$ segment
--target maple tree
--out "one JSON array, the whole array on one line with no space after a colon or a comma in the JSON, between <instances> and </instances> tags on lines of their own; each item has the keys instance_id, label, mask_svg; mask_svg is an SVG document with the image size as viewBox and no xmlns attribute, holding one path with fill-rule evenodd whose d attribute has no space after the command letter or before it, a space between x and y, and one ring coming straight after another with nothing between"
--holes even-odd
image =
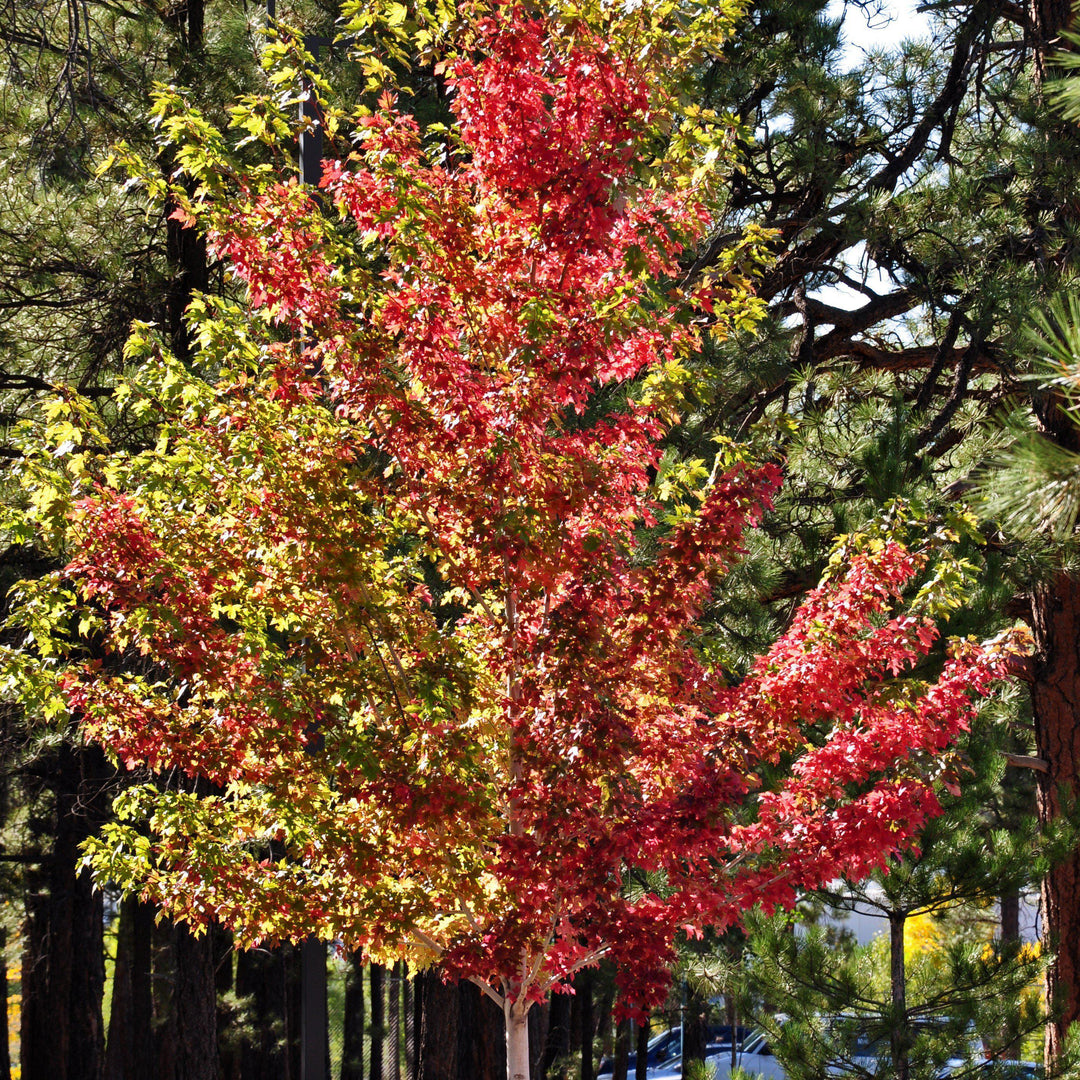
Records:
<instances>
[{"instance_id":1,"label":"maple tree","mask_svg":"<svg viewBox=\"0 0 1080 1080\"><path fill-rule=\"evenodd\" d=\"M1012 646L957 643L936 676L904 677L933 647L959 575L947 558L936 567L886 530L841 545L828 575L745 679L730 681L700 635L700 618L781 481L778 466L724 443L712 468L663 453L688 373L682 362L702 336L753 323L758 310L746 277L762 240L751 228L708 280L686 282L678 257L709 228L713 162L732 153L734 130L711 116L707 142L679 90L702 52L731 31L733 8L645 3L541 11L507 4L476 11L453 51L398 3L356 14L392 57L408 34L441 55L454 124L423 129L389 92L350 118L326 111L327 132L351 135L353 151L327 162L320 197L264 166L239 170L225 137L166 90L156 108L180 169L174 185L148 180L244 287L239 298L197 297L190 309L195 366L181 364L151 327L139 327L128 348L140 374L118 391L121 404L160 424L157 444L140 453L109 453L94 414L73 394L51 405L45 434L27 436L24 478L31 506L20 528L66 553L65 570L20 588L17 617L33 650L6 661L45 712L68 709L125 765L200 783L133 786L117 799L118 817L88 849L95 870L196 925L218 918L247 942L317 933L378 957L403 955L476 982L504 1009L510 1078L528 1076L527 1010L579 969L610 956L629 1002L647 1002L663 989L675 935L733 923L748 906L791 903L799 889L882 866L936 810L936 759L969 721ZM289 134L281 103L249 100L233 114L246 139L276 144ZM374 82L390 70L365 53ZM296 82L296 67L281 66L278 85Z\"/></svg>"}]
</instances>

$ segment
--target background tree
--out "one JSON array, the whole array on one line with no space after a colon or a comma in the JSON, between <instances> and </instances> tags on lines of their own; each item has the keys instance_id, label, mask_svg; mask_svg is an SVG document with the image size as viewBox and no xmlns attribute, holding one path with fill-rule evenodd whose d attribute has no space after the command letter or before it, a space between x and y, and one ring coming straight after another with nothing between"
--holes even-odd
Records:
<instances>
[{"instance_id":1,"label":"background tree","mask_svg":"<svg viewBox=\"0 0 1080 1080\"><path fill-rule=\"evenodd\" d=\"M732 195L715 228L715 251L746 217L776 229L775 262L762 276L759 294L770 307L765 334L714 350L705 360L723 394L701 395L697 420L699 433L738 432L760 417L787 417L794 422L786 438L788 484L762 538L772 541L744 569L747 603L740 619L729 604L718 623L718 643L735 669L783 624L796 597L814 580L833 532L854 529L884 501L901 492L936 512L947 510L994 448L989 417L1022 401L1048 436L1067 450L1074 435L1051 399L1022 378L1029 369L1030 349L1021 332L1027 314L1074 277L1075 133L1047 108L1045 88L1058 33L1066 23L1067 6L977 2L935 7L925 41L895 42L856 59L841 50L843 20L861 20L871 9L849 3L838 18L826 17L824 4L754 4L748 23L711 74L712 102L736 102L735 112L758 136L744 147L746 167L731 176ZM987 528L985 609L993 620L1024 614L1036 635L1036 659L1029 669L1034 717L1028 744L1012 748L1013 761L1037 768L1044 823L1056 816L1075 791L1076 761L1066 700L1076 700L1073 641L1076 584L1068 568L1037 572L1018 547ZM1045 904L1058 951L1050 976L1062 1013L1050 1028L1048 1054L1056 1059L1077 1004L1062 987L1074 984L1080 936L1072 859L1047 877ZM707 273L714 251L704 248L693 267Z\"/></svg>"},{"instance_id":2,"label":"background tree","mask_svg":"<svg viewBox=\"0 0 1080 1080\"><path fill-rule=\"evenodd\" d=\"M237 93L264 83L260 67L264 10L227 0L207 6L200 0L171 5L11 0L0 6L0 39L5 73L0 83L3 206L0 235L0 456L15 457L10 429L61 387L74 387L97 405L115 446L131 448L153 441L154 433L110 399L116 378L129 367L121 352L134 318L163 326L179 356L189 351L182 314L195 288L221 290L201 241L163 208L150 215L140 195L95 174L112 143L122 137L154 158L154 131L148 112L150 88L157 82L182 82L193 100L224 122L224 107ZM5 713L3 766L9 825L4 839L10 868L27 868L4 882L18 909L26 905L22 1027L23 1075L98 1075L103 1067L101 901L77 875L78 841L104 820L116 783L114 771L78 740L13 708ZM171 1076L185 1061L176 1044L209 1037L204 1022L188 1033L170 1015L179 999L164 988L188 967L182 953L203 953L197 967L205 976L201 994L211 1002L216 988L207 961L214 961L219 993L233 969L180 930L149 930L143 908L125 904L119 913L120 981L115 984L105 1070L108 1076ZM48 558L32 546L5 543L0 562L4 594L14 581L48 569ZM281 9L310 31L332 34L337 5L304 2ZM17 509L20 504L7 472L0 498ZM135 1045L130 1036L149 1037L152 1012L157 1048ZM166 175L173 164L163 156L154 163ZM273 1027L290 1026L280 1011ZM60 1068L69 1045L75 1057ZM349 94L347 68L340 85ZM68 985L79 990L67 1001Z\"/></svg>"},{"instance_id":3,"label":"background tree","mask_svg":"<svg viewBox=\"0 0 1080 1080\"><path fill-rule=\"evenodd\" d=\"M807 1078L827 1075L937 1077L949 1063L950 1075L980 1068L986 1058L1019 1057L1018 1046L1035 1033L1041 1038L1047 1016L1037 991L1046 959L1028 944L1004 934L994 908L1001 891L1037 887L1041 872L1075 842L1075 835L1062 835L1050 843L1029 811L1027 822L1017 819L999 785L1006 768L1001 744L1008 730L985 720L961 743L963 790L948 800L944 813L925 828L918 848L866 882L846 882L818 895L828 911L867 911L883 920L882 947L838 948L834 930L794 934L788 918L761 921L750 938L748 972L763 1003L763 1020L789 1076ZM931 920L942 928L938 945L921 956L911 955L911 926ZM782 1009L790 1021L779 1025L771 1018Z\"/></svg>"}]
</instances>

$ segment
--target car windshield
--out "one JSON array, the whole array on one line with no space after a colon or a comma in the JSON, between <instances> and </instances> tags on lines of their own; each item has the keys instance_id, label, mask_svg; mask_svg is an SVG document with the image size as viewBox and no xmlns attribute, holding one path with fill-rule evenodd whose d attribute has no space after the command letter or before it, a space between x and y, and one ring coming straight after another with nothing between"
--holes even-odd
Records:
<instances>
[{"instance_id":1,"label":"car windshield","mask_svg":"<svg viewBox=\"0 0 1080 1080\"><path fill-rule=\"evenodd\" d=\"M766 1033L759 1031L748 1036L742 1047L742 1053L747 1054L769 1054L770 1052L767 1041Z\"/></svg>"}]
</instances>

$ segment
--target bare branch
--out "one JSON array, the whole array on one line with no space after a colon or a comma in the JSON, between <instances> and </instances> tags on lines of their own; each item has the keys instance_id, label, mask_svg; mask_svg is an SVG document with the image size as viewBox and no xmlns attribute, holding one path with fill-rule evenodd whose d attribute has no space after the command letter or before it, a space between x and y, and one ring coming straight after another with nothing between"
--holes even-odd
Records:
<instances>
[{"instance_id":1,"label":"bare branch","mask_svg":"<svg viewBox=\"0 0 1080 1080\"><path fill-rule=\"evenodd\" d=\"M1020 755L1006 753L1004 756L1009 765L1017 767L1028 768L1045 773L1049 773L1049 763L1044 759L1032 756Z\"/></svg>"}]
</instances>

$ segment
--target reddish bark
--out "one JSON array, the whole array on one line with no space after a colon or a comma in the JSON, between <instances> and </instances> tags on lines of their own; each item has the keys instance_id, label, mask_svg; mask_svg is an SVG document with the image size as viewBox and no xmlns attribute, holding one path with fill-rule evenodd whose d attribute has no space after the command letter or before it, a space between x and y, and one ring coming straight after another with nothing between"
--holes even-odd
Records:
<instances>
[{"instance_id":1,"label":"reddish bark","mask_svg":"<svg viewBox=\"0 0 1080 1080\"><path fill-rule=\"evenodd\" d=\"M1077 795L1077 779L1080 774L1080 639L1080 582L1063 572L1033 591L1032 613L1036 652L1035 682L1032 687L1037 753L1050 766L1046 772L1038 771L1037 803L1040 822L1049 826ZM1060 1013L1047 1028L1046 1052L1049 1062L1060 1058L1068 1025L1080 1017L1080 977L1080 849L1054 867L1042 884L1042 920L1057 955L1047 974L1048 993Z\"/></svg>"},{"instance_id":2,"label":"reddish bark","mask_svg":"<svg viewBox=\"0 0 1080 1080\"><path fill-rule=\"evenodd\" d=\"M418 1065L418 1080L457 1080L458 1074L457 1068L460 1012L458 987L444 982L436 972L428 971L417 977L417 995L420 1006L420 1051Z\"/></svg>"}]
</instances>

